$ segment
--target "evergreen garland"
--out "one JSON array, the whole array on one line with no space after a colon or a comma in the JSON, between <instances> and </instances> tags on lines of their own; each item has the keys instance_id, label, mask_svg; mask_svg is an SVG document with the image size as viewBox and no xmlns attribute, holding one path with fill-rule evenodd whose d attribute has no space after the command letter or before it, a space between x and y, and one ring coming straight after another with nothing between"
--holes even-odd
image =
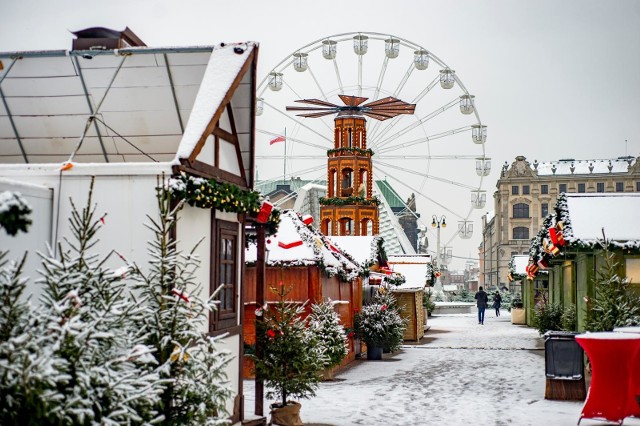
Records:
<instances>
[{"instance_id":1,"label":"evergreen garland","mask_svg":"<svg viewBox=\"0 0 640 426\"><path fill-rule=\"evenodd\" d=\"M358 154L364 156L373 156L374 152L370 149L364 149L356 147L352 147L350 148L346 147L343 147L339 148L331 149L327 150L327 154L330 156L332 154L338 153L340 154L345 153Z\"/></svg>"},{"instance_id":2,"label":"evergreen garland","mask_svg":"<svg viewBox=\"0 0 640 426\"><path fill-rule=\"evenodd\" d=\"M208 209L214 209L226 212L248 214L254 216L261 210L262 196L258 191L243 190L236 185L218 182L213 179L205 179L182 174L177 178L170 179L169 192L175 200L184 200L191 206ZM271 212L266 229L268 235L274 235L278 228L280 211L274 207Z\"/></svg>"},{"instance_id":3,"label":"evergreen garland","mask_svg":"<svg viewBox=\"0 0 640 426\"><path fill-rule=\"evenodd\" d=\"M347 205L373 205L377 206L380 205L380 201L375 195L371 198L367 198L359 196L351 196L347 197L334 197L332 198L320 197L318 202L322 205L344 206Z\"/></svg>"}]
</instances>

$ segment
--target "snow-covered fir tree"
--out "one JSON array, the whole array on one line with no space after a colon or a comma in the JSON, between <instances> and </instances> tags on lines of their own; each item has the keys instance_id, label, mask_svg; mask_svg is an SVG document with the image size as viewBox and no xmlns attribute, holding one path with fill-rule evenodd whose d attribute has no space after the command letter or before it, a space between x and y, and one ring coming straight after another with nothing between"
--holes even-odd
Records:
<instances>
[{"instance_id":1,"label":"snow-covered fir tree","mask_svg":"<svg viewBox=\"0 0 640 426\"><path fill-rule=\"evenodd\" d=\"M325 368L330 368L339 365L347 355L348 352L346 334L344 328L340 323L339 315L335 312L332 300L327 300L320 303L311 305L311 314L309 317L309 328L311 332L315 334L319 344L326 357Z\"/></svg>"},{"instance_id":2,"label":"snow-covered fir tree","mask_svg":"<svg viewBox=\"0 0 640 426\"><path fill-rule=\"evenodd\" d=\"M629 279L619 274L619 265L615 258L615 254L608 250L609 245L606 241L602 243L604 263L603 268L598 272L594 280L595 288L595 298L588 301L586 327L587 331L612 331L615 327L632 326L640 325L640 298L629 290Z\"/></svg>"},{"instance_id":3,"label":"snow-covered fir tree","mask_svg":"<svg viewBox=\"0 0 640 426\"><path fill-rule=\"evenodd\" d=\"M86 207L81 212L72 204L72 216L70 220L71 237L57 247L56 254L50 248L48 256L41 255L43 268L42 277L37 283L45 287L38 309L22 310L21 318L6 336L10 337L2 342L0 372L2 392L10 393L10 399L3 398L2 417L8 420L6 424L80 425L144 424L161 419L154 409L158 404L163 386L158 374L154 357L150 356L151 348L144 345L145 330L138 327L136 322L145 315L144 309L134 303L123 278L124 270L114 271L104 266L111 254L102 257L91 253L91 249L97 242L96 234L103 222L95 217L95 206L91 206L93 186L92 182ZM20 306L18 292L24 291L23 283L13 274L13 279L4 279L3 288L8 280L15 290L10 296L16 300L15 306ZM9 275L3 274L10 277L15 268L9 267Z\"/></svg>"},{"instance_id":4,"label":"snow-covered fir tree","mask_svg":"<svg viewBox=\"0 0 640 426\"><path fill-rule=\"evenodd\" d=\"M204 301L199 295L202 289L194 273L201 263L194 254L195 248L188 253L178 252L177 241L170 236L177 224L178 211L185 205L183 200L172 205L171 193L159 187L157 195L160 214L158 221L150 217L147 226L155 236L149 243L148 251L151 258L147 273L135 264L133 278L136 282L134 287L139 296L136 303L145 307L145 315L137 320L138 327L146 331L145 343L154 348L154 355L161 368L161 377L166 379L165 389L161 396L161 402L158 407L165 416L164 425L216 425L228 423L225 402L232 395L224 369L231 358L231 354L218 348L215 339L206 334L208 317L215 305L212 297Z\"/></svg>"},{"instance_id":5,"label":"snow-covered fir tree","mask_svg":"<svg viewBox=\"0 0 640 426\"><path fill-rule=\"evenodd\" d=\"M257 345L262 351L261 355L251 355L255 362L256 376L265 380L267 387L267 398L279 400L278 406L285 407L289 397L308 398L314 395L321 378L319 374L325 363L325 357L315 335L307 327L307 319L303 319L305 304L301 305L285 299L290 289L280 284L278 288L270 289L278 296L278 300L273 307L259 308L256 314L263 317L263 321L256 321L256 333Z\"/></svg>"}]
</instances>

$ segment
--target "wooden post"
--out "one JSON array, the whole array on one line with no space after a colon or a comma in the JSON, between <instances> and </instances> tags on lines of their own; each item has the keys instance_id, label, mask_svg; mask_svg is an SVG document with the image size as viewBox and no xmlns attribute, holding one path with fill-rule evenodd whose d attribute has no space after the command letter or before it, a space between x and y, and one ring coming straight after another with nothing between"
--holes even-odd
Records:
<instances>
[{"instance_id":1,"label":"wooden post","mask_svg":"<svg viewBox=\"0 0 640 426\"><path fill-rule=\"evenodd\" d=\"M256 305L257 309L261 308L265 303L265 265L266 261L265 256L265 225L260 223L255 223L257 235L257 247L256 270ZM263 416L264 386L264 381L256 371L255 384L255 415L259 416ZM255 352L257 358L261 359L263 349L259 343L260 339L256 335L256 343ZM258 331L258 322L263 320L263 316L255 316L256 323L255 330Z\"/></svg>"}]
</instances>

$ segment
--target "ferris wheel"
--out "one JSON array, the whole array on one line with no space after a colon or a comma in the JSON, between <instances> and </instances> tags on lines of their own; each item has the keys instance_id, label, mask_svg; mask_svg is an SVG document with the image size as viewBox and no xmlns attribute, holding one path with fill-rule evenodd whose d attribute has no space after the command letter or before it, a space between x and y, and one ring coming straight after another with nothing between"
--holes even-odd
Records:
<instances>
[{"instance_id":1,"label":"ferris wheel","mask_svg":"<svg viewBox=\"0 0 640 426\"><path fill-rule=\"evenodd\" d=\"M431 218L433 213L446 213L449 222L458 219L458 230L445 245L456 237L471 238L473 230L472 214L486 205L486 192L482 190L483 178L490 174L492 160L484 155L488 128L481 122L474 95L469 92L455 70L423 46L393 35L367 32L352 32L325 37L294 50L271 70L258 85L256 112L256 160L259 183L275 182L299 178L305 181L325 182L328 150L333 148L334 127L332 115L317 118L301 117L285 109L297 100L312 99L338 104L340 95L364 97L370 102L391 96L416 106L414 115L402 115L386 120L367 119L367 146L375 153L372 157L374 179L387 181L406 200L410 194L415 194L417 209L423 218ZM432 223L419 220L426 230Z\"/></svg>"}]
</instances>

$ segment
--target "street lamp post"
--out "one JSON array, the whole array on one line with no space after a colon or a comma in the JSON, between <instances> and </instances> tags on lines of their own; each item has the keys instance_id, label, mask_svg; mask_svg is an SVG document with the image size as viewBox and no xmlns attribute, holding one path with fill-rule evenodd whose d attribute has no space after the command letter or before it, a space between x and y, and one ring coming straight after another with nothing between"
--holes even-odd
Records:
<instances>
[{"instance_id":1,"label":"street lamp post","mask_svg":"<svg viewBox=\"0 0 640 426\"><path fill-rule=\"evenodd\" d=\"M446 227L446 218L443 214L439 219L436 215L432 215L432 222L431 226L434 228L437 228L436 259L436 267L440 267L442 261L440 249L440 229ZM437 276L434 290L436 294L443 293L440 278L441 277Z\"/></svg>"}]
</instances>

